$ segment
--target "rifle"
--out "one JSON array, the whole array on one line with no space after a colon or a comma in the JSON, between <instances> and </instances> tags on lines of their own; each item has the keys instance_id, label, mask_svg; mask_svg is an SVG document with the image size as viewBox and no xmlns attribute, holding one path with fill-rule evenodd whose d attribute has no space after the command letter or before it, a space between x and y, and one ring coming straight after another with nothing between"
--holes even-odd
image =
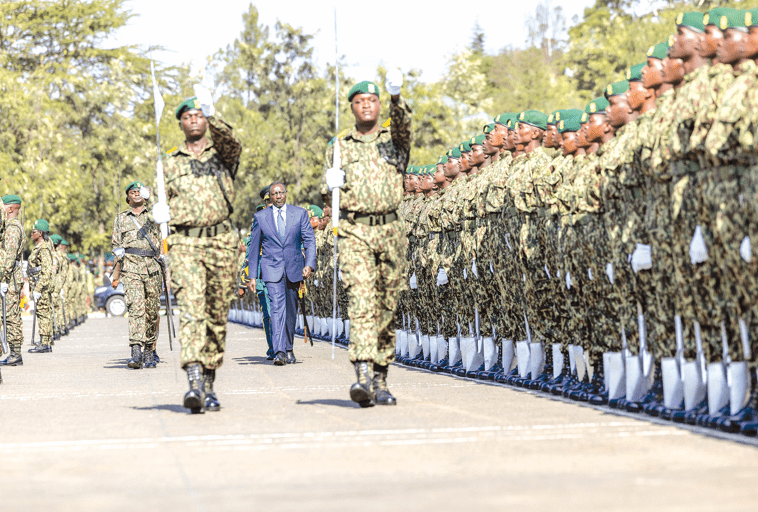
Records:
<instances>
[{"instance_id":1,"label":"rifle","mask_svg":"<svg viewBox=\"0 0 758 512\"><path fill-rule=\"evenodd\" d=\"M2 294L1 300L2 300L3 329L2 338L2 347L4 352L9 353L9 349L7 341L7 336L6 313L6 303L5 294Z\"/></svg>"},{"instance_id":2,"label":"rifle","mask_svg":"<svg viewBox=\"0 0 758 512\"><path fill-rule=\"evenodd\" d=\"M313 346L313 340L309 328L307 320L307 313L305 301L305 294L308 292L303 281L300 286L298 291L299 301L301 307L301 311L303 316L305 337L306 344L310 339L310 345Z\"/></svg>"},{"instance_id":3,"label":"rifle","mask_svg":"<svg viewBox=\"0 0 758 512\"><path fill-rule=\"evenodd\" d=\"M336 358L335 357L336 323L337 311L337 290L338 268L338 254L337 250L338 240L339 210L340 196L338 187L332 190L332 213L334 240L334 258L333 281L333 295L332 328L331 332L332 338L332 359ZM337 17L336 6L334 11L335 29L335 90L336 94L335 125L335 133L334 150L332 168L341 168L341 160L339 146L339 69L339 61L337 31Z\"/></svg>"},{"instance_id":4,"label":"rifle","mask_svg":"<svg viewBox=\"0 0 758 512\"><path fill-rule=\"evenodd\" d=\"M31 339L31 343L34 345L36 325L37 311L38 304L36 300L34 306L33 321L32 334ZM30 284L30 295L33 297L34 290L36 286L37 281L35 280L31 286ZM31 277L29 281L32 281Z\"/></svg>"}]
</instances>

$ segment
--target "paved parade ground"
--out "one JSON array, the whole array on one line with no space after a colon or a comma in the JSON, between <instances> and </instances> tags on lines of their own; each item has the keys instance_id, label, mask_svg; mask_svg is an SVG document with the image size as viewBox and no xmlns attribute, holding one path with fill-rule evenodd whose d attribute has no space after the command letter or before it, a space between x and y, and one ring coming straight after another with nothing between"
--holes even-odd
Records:
<instances>
[{"instance_id":1,"label":"paved parade ground","mask_svg":"<svg viewBox=\"0 0 758 512\"><path fill-rule=\"evenodd\" d=\"M509 510L603 510L754 511L758 506L758 448L708 437L667 425L657 425L498 386L393 366L389 374L390 387L400 405L362 410L348 398L348 389L355 377L345 350L337 348L334 361L327 342L308 346L296 339L297 364L274 368L266 359L263 332L231 323L226 358L215 385L223 407L220 412L191 415L179 404L188 384L179 366L178 345L170 353L164 331L159 338L160 365L155 370L127 370L127 320L122 318L92 318L55 345L53 354L24 354L24 367L2 368L3 383L0 387L0 469L2 478L1 511L63 510L159 510L204 511L235 510L328 510L375 511L428 510ZM25 319L26 340L31 335L31 322Z\"/></svg>"}]
</instances>

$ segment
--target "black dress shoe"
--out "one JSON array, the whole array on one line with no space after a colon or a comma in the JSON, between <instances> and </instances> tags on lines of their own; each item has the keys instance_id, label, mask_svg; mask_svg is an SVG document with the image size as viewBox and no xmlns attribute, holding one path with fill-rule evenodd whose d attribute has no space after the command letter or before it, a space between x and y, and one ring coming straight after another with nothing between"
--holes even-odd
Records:
<instances>
[{"instance_id":1,"label":"black dress shoe","mask_svg":"<svg viewBox=\"0 0 758 512\"><path fill-rule=\"evenodd\" d=\"M275 356L272 354L266 356L266 360L273 360Z\"/></svg>"},{"instance_id":2,"label":"black dress shoe","mask_svg":"<svg viewBox=\"0 0 758 512\"><path fill-rule=\"evenodd\" d=\"M9 366L23 366L23 360L21 354L12 349L7 358L1 361L0 360L0 365Z\"/></svg>"},{"instance_id":3,"label":"black dress shoe","mask_svg":"<svg viewBox=\"0 0 758 512\"><path fill-rule=\"evenodd\" d=\"M47 353L52 352L52 347L49 345L38 345L28 350L29 353Z\"/></svg>"},{"instance_id":4,"label":"black dress shoe","mask_svg":"<svg viewBox=\"0 0 758 512\"><path fill-rule=\"evenodd\" d=\"M274 358L273 363L275 366L284 366L286 363L285 353L283 352L277 352Z\"/></svg>"},{"instance_id":5,"label":"black dress shoe","mask_svg":"<svg viewBox=\"0 0 758 512\"><path fill-rule=\"evenodd\" d=\"M213 388L213 383L215 380L215 370L203 369L204 387L205 396L204 405L205 410L210 411L219 411L221 407L217 397Z\"/></svg>"},{"instance_id":6,"label":"black dress shoe","mask_svg":"<svg viewBox=\"0 0 758 512\"><path fill-rule=\"evenodd\" d=\"M295 364L296 362L296 358L293 351L287 351L286 358L286 363L289 364Z\"/></svg>"}]
</instances>

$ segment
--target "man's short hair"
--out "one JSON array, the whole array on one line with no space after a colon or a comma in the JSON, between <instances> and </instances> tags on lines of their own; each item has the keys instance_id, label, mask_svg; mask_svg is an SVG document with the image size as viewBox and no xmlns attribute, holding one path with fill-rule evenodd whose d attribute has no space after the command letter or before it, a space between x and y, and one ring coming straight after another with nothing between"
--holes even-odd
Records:
<instances>
[{"instance_id":1,"label":"man's short hair","mask_svg":"<svg viewBox=\"0 0 758 512\"><path fill-rule=\"evenodd\" d=\"M286 186L286 185L279 181L276 181L272 182L269 188L269 190L273 188L277 184L283 186L285 193L287 189Z\"/></svg>"}]
</instances>

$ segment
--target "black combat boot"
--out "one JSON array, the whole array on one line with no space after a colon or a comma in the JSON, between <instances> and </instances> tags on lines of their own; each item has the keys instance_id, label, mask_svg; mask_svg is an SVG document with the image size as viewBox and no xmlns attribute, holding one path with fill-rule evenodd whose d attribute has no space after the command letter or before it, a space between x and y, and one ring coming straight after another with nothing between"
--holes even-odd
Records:
<instances>
[{"instance_id":1,"label":"black combat boot","mask_svg":"<svg viewBox=\"0 0 758 512\"><path fill-rule=\"evenodd\" d=\"M193 363L188 365L185 369L187 373L189 384L189 391L185 394L183 403L184 407L190 409L192 414L204 413L204 403L205 399L204 392L203 367L198 363Z\"/></svg>"},{"instance_id":2,"label":"black combat boot","mask_svg":"<svg viewBox=\"0 0 758 512\"><path fill-rule=\"evenodd\" d=\"M389 392L386 381L388 371L388 367L374 364L373 385L375 396L375 403L378 405L396 405L397 402L394 396Z\"/></svg>"},{"instance_id":3,"label":"black combat boot","mask_svg":"<svg viewBox=\"0 0 758 512\"><path fill-rule=\"evenodd\" d=\"M129 359L127 363L127 367L133 369L141 369L143 366L141 350L139 345L131 345L131 359Z\"/></svg>"},{"instance_id":4,"label":"black combat boot","mask_svg":"<svg viewBox=\"0 0 758 512\"><path fill-rule=\"evenodd\" d=\"M156 368L156 362L154 356L154 352L151 348L146 347L142 355L142 363L144 368Z\"/></svg>"},{"instance_id":5,"label":"black combat boot","mask_svg":"<svg viewBox=\"0 0 758 512\"><path fill-rule=\"evenodd\" d=\"M160 361L159 355L158 355L156 350L153 350L153 358L156 364L156 365L161 362Z\"/></svg>"},{"instance_id":6,"label":"black combat boot","mask_svg":"<svg viewBox=\"0 0 758 512\"><path fill-rule=\"evenodd\" d=\"M372 387L372 383L373 363L362 361L354 363L357 378L357 382L351 386L350 391L351 400L358 403L363 408L375 406L375 399Z\"/></svg>"},{"instance_id":7,"label":"black combat boot","mask_svg":"<svg viewBox=\"0 0 758 512\"><path fill-rule=\"evenodd\" d=\"M23 360L21 355L14 347L10 347L10 353L5 360L0 361L0 365L9 366L23 366Z\"/></svg>"},{"instance_id":8,"label":"black combat boot","mask_svg":"<svg viewBox=\"0 0 758 512\"><path fill-rule=\"evenodd\" d=\"M211 411L219 411L221 407L213 388L213 382L214 384L216 370L204 369L203 371L205 396L204 405L206 410Z\"/></svg>"},{"instance_id":9,"label":"black combat boot","mask_svg":"<svg viewBox=\"0 0 758 512\"><path fill-rule=\"evenodd\" d=\"M37 344L32 348L27 351L30 353L47 353L52 352L51 341L50 337L41 337L39 344Z\"/></svg>"}]
</instances>

